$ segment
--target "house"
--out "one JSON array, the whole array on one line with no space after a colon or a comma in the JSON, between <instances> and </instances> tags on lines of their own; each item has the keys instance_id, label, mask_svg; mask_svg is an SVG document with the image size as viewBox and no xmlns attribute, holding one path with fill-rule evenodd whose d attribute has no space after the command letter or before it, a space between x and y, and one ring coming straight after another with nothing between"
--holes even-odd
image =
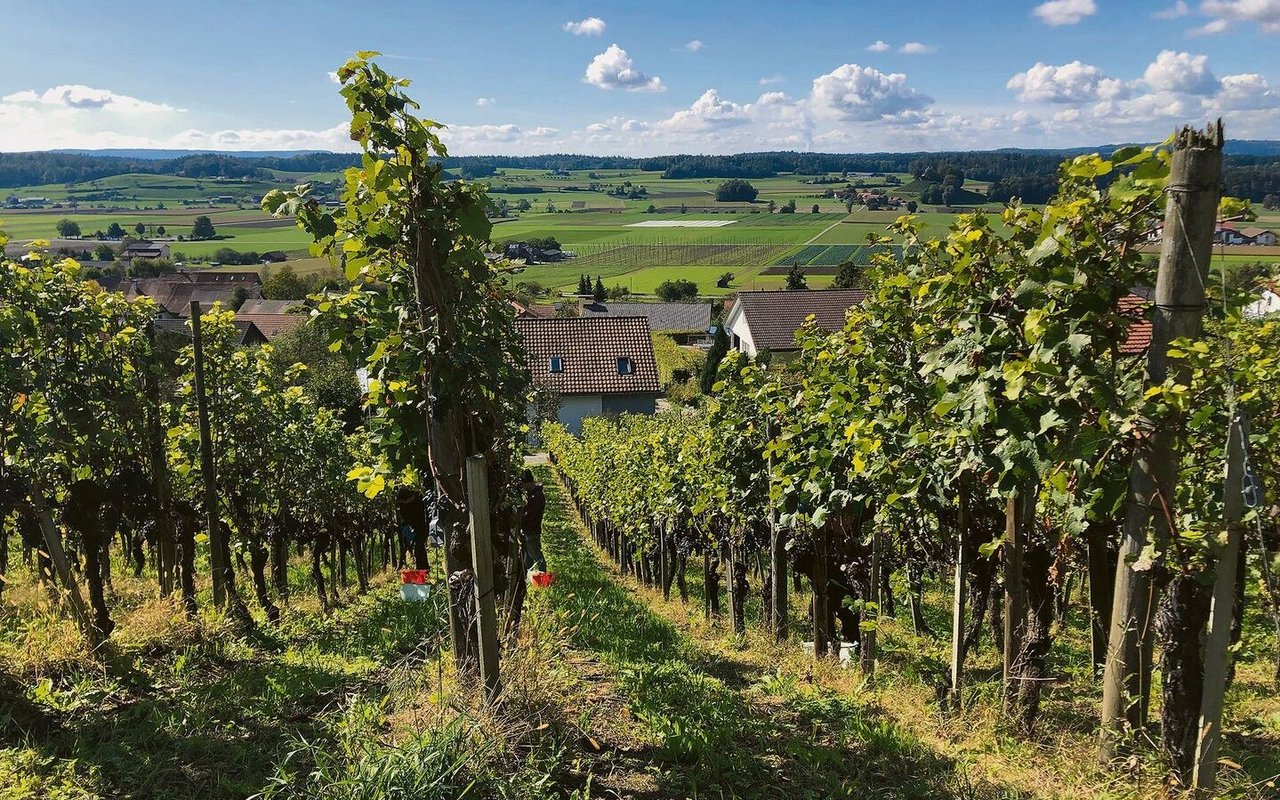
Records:
<instances>
[{"instance_id":1,"label":"house","mask_svg":"<svg viewBox=\"0 0 1280 800\"><path fill-rule=\"evenodd\" d=\"M255 346L264 344L268 341L266 336L250 321L236 319L233 323L239 334L237 343L242 346ZM180 336L187 339L191 338L191 329L186 319L157 318L153 323L158 334L166 334L172 336Z\"/></svg>"},{"instance_id":2,"label":"house","mask_svg":"<svg viewBox=\"0 0 1280 800\"><path fill-rule=\"evenodd\" d=\"M261 277L257 271L249 270L245 271L217 270L203 270L185 273L192 282L200 284L213 284L238 286L257 286L261 284Z\"/></svg>"},{"instance_id":3,"label":"house","mask_svg":"<svg viewBox=\"0 0 1280 800\"><path fill-rule=\"evenodd\" d=\"M515 322L526 354L526 363L536 385L544 386L556 395L559 404L557 415L558 421L575 434L580 434L583 418L624 413L653 414L660 391L658 372L648 320L643 317L617 317L597 316L582 318L517 318ZM534 409L530 407L530 418L534 418Z\"/></svg>"},{"instance_id":4,"label":"house","mask_svg":"<svg viewBox=\"0 0 1280 800\"><path fill-rule=\"evenodd\" d=\"M246 300L238 310L238 314L287 314L293 309L305 306L305 301L289 300L271 300L255 298Z\"/></svg>"},{"instance_id":5,"label":"house","mask_svg":"<svg viewBox=\"0 0 1280 800\"><path fill-rule=\"evenodd\" d=\"M1230 245L1241 245L1251 243L1246 241L1242 233L1231 224L1223 221L1216 226L1213 239L1213 244Z\"/></svg>"},{"instance_id":6,"label":"house","mask_svg":"<svg viewBox=\"0 0 1280 800\"><path fill-rule=\"evenodd\" d=\"M260 263L264 264L275 263L282 263L288 260L287 254L283 251L275 250L277 251L269 251L261 254L260 259Z\"/></svg>"},{"instance_id":7,"label":"house","mask_svg":"<svg viewBox=\"0 0 1280 800\"><path fill-rule=\"evenodd\" d=\"M246 321L251 323L260 331L267 341L272 341L285 334L291 332L307 322L310 318L310 314L300 313L244 313L242 309L236 313L235 321Z\"/></svg>"},{"instance_id":8,"label":"house","mask_svg":"<svg viewBox=\"0 0 1280 800\"><path fill-rule=\"evenodd\" d=\"M144 296L152 298L159 308L160 315L165 318L184 319L189 316L189 309L191 301L199 301L203 309L208 309L215 303L221 303L224 308L231 308L246 297L256 298L260 290L260 283L256 273L217 273L205 272L180 272L163 275L155 278L131 279L121 284L119 289L129 301ZM254 280L207 279L216 275L252 275Z\"/></svg>"},{"instance_id":9,"label":"house","mask_svg":"<svg viewBox=\"0 0 1280 800\"><path fill-rule=\"evenodd\" d=\"M1259 227L1252 226L1240 230L1239 233L1246 243L1255 245L1266 246L1272 246L1276 244L1278 239L1277 234L1273 231Z\"/></svg>"},{"instance_id":10,"label":"house","mask_svg":"<svg viewBox=\"0 0 1280 800\"><path fill-rule=\"evenodd\" d=\"M515 300L509 300L517 318L547 318L554 317L557 310L554 305L530 303L531 304L525 304Z\"/></svg>"},{"instance_id":11,"label":"house","mask_svg":"<svg viewBox=\"0 0 1280 800\"><path fill-rule=\"evenodd\" d=\"M1246 306L1243 313L1247 318L1258 318L1274 314L1280 313L1280 283L1262 287L1258 300Z\"/></svg>"},{"instance_id":12,"label":"house","mask_svg":"<svg viewBox=\"0 0 1280 800\"><path fill-rule=\"evenodd\" d=\"M651 332L670 335L678 344L693 344L707 339L711 318L711 307L709 303L658 302L650 303L599 301L589 298L581 298L579 310L581 317L645 317L648 321Z\"/></svg>"},{"instance_id":13,"label":"house","mask_svg":"<svg viewBox=\"0 0 1280 800\"><path fill-rule=\"evenodd\" d=\"M752 358L765 349L775 353L796 352L795 335L809 316L813 315L819 328L832 332L843 327L848 310L862 302L866 296L866 291L851 289L828 289L824 290L773 290L740 292L728 313L724 323L732 346Z\"/></svg>"},{"instance_id":14,"label":"house","mask_svg":"<svg viewBox=\"0 0 1280 800\"><path fill-rule=\"evenodd\" d=\"M126 244L120 253L119 260L128 262L135 258L156 259L170 259L170 245L163 242L154 242L147 240L140 240Z\"/></svg>"}]
</instances>

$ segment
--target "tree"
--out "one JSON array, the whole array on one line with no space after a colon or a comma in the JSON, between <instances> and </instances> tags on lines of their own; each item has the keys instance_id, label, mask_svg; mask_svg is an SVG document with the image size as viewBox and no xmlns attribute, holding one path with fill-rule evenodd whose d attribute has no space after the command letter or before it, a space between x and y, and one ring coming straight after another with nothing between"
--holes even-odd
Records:
<instances>
[{"instance_id":1,"label":"tree","mask_svg":"<svg viewBox=\"0 0 1280 800\"><path fill-rule=\"evenodd\" d=\"M813 204L811 209L811 213L815 214L819 213L819 204L815 203L816 204Z\"/></svg>"},{"instance_id":2,"label":"tree","mask_svg":"<svg viewBox=\"0 0 1280 800\"><path fill-rule=\"evenodd\" d=\"M532 208L530 201L522 197L521 199L517 200L514 207L517 211L524 212L528 211Z\"/></svg>"},{"instance_id":3,"label":"tree","mask_svg":"<svg viewBox=\"0 0 1280 800\"><path fill-rule=\"evenodd\" d=\"M718 288L729 288L734 277L733 272L724 272L717 280L716 284Z\"/></svg>"},{"instance_id":4,"label":"tree","mask_svg":"<svg viewBox=\"0 0 1280 800\"><path fill-rule=\"evenodd\" d=\"M845 199L845 207L847 213L852 213L853 208L855 204L855 199L852 194Z\"/></svg>"},{"instance_id":5,"label":"tree","mask_svg":"<svg viewBox=\"0 0 1280 800\"><path fill-rule=\"evenodd\" d=\"M665 280L656 287L655 292L660 299L670 302L685 302L695 300L698 294L698 289L695 283L687 279Z\"/></svg>"},{"instance_id":6,"label":"tree","mask_svg":"<svg viewBox=\"0 0 1280 800\"><path fill-rule=\"evenodd\" d=\"M299 276L291 265L286 264L277 268L273 268L263 280L261 291L263 298L274 300L302 300L306 298L309 288Z\"/></svg>"},{"instance_id":7,"label":"tree","mask_svg":"<svg viewBox=\"0 0 1280 800\"><path fill-rule=\"evenodd\" d=\"M159 236L164 236L166 232L165 226L161 225L156 227L156 234Z\"/></svg>"},{"instance_id":8,"label":"tree","mask_svg":"<svg viewBox=\"0 0 1280 800\"><path fill-rule=\"evenodd\" d=\"M208 216L200 216L194 219L191 235L191 239L201 240L212 239L217 235L213 224L211 220Z\"/></svg>"},{"instance_id":9,"label":"tree","mask_svg":"<svg viewBox=\"0 0 1280 800\"><path fill-rule=\"evenodd\" d=\"M951 185L942 185L940 198L943 205L947 207L950 207L957 191L955 187Z\"/></svg>"},{"instance_id":10,"label":"tree","mask_svg":"<svg viewBox=\"0 0 1280 800\"><path fill-rule=\"evenodd\" d=\"M718 367L730 348L730 342L724 324L716 325L716 330L711 347L708 352L700 378L700 387L703 394L710 395L717 380Z\"/></svg>"},{"instance_id":11,"label":"tree","mask_svg":"<svg viewBox=\"0 0 1280 800\"><path fill-rule=\"evenodd\" d=\"M64 218L57 223L57 231L60 238L78 238L82 235L80 225L73 220Z\"/></svg>"},{"instance_id":12,"label":"tree","mask_svg":"<svg viewBox=\"0 0 1280 800\"><path fill-rule=\"evenodd\" d=\"M592 287L589 278L584 274L580 274L576 294L581 297L587 296L592 294Z\"/></svg>"},{"instance_id":13,"label":"tree","mask_svg":"<svg viewBox=\"0 0 1280 800\"><path fill-rule=\"evenodd\" d=\"M652 214L657 212L656 206L653 204L649 204L645 210L645 213Z\"/></svg>"},{"instance_id":14,"label":"tree","mask_svg":"<svg viewBox=\"0 0 1280 800\"><path fill-rule=\"evenodd\" d=\"M718 186L715 195L716 202L754 202L758 195L758 189L745 180L735 178L725 181Z\"/></svg>"},{"instance_id":15,"label":"tree","mask_svg":"<svg viewBox=\"0 0 1280 800\"><path fill-rule=\"evenodd\" d=\"M597 302L603 302L607 297L607 292L600 276L597 276L594 286L593 293L593 299Z\"/></svg>"},{"instance_id":16,"label":"tree","mask_svg":"<svg viewBox=\"0 0 1280 800\"><path fill-rule=\"evenodd\" d=\"M146 230L146 226L143 222L138 222L134 227L135 232L141 237L145 235Z\"/></svg>"},{"instance_id":17,"label":"tree","mask_svg":"<svg viewBox=\"0 0 1280 800\"><path fill-rule=\"evenodd\" d=\"M863 279L862 272L856 264L851 260L845 260L838 265L837 270L832 283L832 288L840 288L844 289L857 287L862 285Z\"/></svg>"},{"instance_id":18,"label":"tree","mask_svg":"<svg viewBox=\"0 0 1280 800\"><path fill-rule=\"evenodd\" d=\"M777 202L771 199L768 203L768 213L773 214L777 208Z\"/></svg>"},{"instance_id":19,"label":"tree","mask_svg":"<svg viewBox=\"0 0 1280 800\"><path fill-rule=\"evenodd\" d=\"M1280 209L1280 197L1275 194L1269 193L1263 197L1262 202L1264 209L1273 211L1279 209Z\"/></svg>"},{"instance_id":20,"label":"tree","mask_svg":"<svg viewBox=\"0 0 1280 800\"><path fill-rule=\"evenodd\" d=\"M680 209L680 213L682 214L686 214L688 210L687 204L683 203L682 202Z\"/></svg>"},{"instance_id":21,"label":"tree","mask_svg":"<svg viewBox=\"0 0 1280 800\"><path fill-rule=\"evenodd\" d=\"M109 245L103 244L99 244L94 248L92 256L94 261L113 261L115 258L115 251Z\"/></svg>"},{"instance_id":22,"label":"tree","mask_svg":"<svg viewBox=\"0 0 1280 800\"><path fill-rule=\"evenodd\" d=\"M786 204L781 207L780 212L786 214L791 214L795 213L797 206L796 201L793 197Z\"/></svg>"},{"instance_id":23,"label":"tree","mask_svg":"<svg viewBox=\"0 0 1280 800\"><path fill-rule=\"evenodd\" d=\"M1244 221L1253 221L1257 219L1257 213L1252 209L1248 200L1234 197L1223 196L1219 202L1218 215L1220 219L1236 219Z\"/></svg>"},{"instance_id":24,"label":"tree","mask_svg":"<svg viewBox=\"0 0 1280 800\"><path fill-rule=\"evenodd\" d=\"M793 263L786 276L786 288L788 291L797 290L803 290L808 288L805 273L801 268L798 263Z\"/></svg>"},{"instance_id":25,"label":"tree","mask_svg":"<svg viewBox=\"0 0 1280 800\"><path fill-rule=\"evenodd\" d=\"M906 205L907 210L909 214L915 214L919 208L918 203L914 200L909 200Z\"/></svg>"}]
</instances>

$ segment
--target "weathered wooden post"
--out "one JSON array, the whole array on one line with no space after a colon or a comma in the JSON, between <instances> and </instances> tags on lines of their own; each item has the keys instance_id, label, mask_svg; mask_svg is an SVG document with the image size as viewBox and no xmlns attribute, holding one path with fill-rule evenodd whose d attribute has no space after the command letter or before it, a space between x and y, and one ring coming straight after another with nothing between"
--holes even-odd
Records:
<instances>
[{"instance_id":1,"label":"weathered wooden post","mask_svg":"<svg viewBox=\"0 0 1280 800\"><path fill-rule=\"evenodd\" d=\"M828 655L831 642L830 610L828 600L827 551L827 523L814 529L813 534L813 564L812 571L814 655L818 658ZM840 654L837 648L836 657Z\"/></svg>"},{"instance_id":2,"label":"weathered wooden post","mask_svg":"<svg viewBox=\"0 0 1280 800\"><path fill-rule=\"evenodd\" d=\"M776 510L771 502L769 508L770 544L770 576L771 614L770 627L777 639L781 641L787 637L788 605L787 557L785 531L780 524ZM768 459L770 475L772 472L773 458L771 452ZM773 433L771 422L768 434L772 439Z\"/></svg>"},{"instance_id":3,"label":"weathered wooden post","mask_svg":"<svg viewBox=\"0 0 1280 800\"><path fill-rule=\"evenodd\" d=\"M1150 647L1158 587L1152 579L1157 565L1143 559L1154 529L1156 543L1166 542L1171 534L1165 506L1175 493L1183 419L1175 411L1162 420L1143 420L1131 470L1125 520L1119 551L1103 683L1101 762L1110 763L1126 727L1134 731L1144 726L1146 702L1142 678L1150 671ZM1221 190L1223 131L1221 120L1204 131L1185 127L1175 135L1167 189L1168 197L1152 315L1152 338L1148 353L1146 385L1159 386L1171 375L1166 354L1171 340L1200 337L1205 291ZM1172 375L1181 383L1187 383L1186 368L1178 366Z\"/></svg>"},{"instance_id":4,"label":"weathered wooden post","mask_svg":"<svg viewBox=\"0 0 1280 800\"><path fill-rule=\"evenodd\" d=\"M493 587L492 564L492 548L487 470L484 457L477 455L466 458L466 470L468 505L474 578L474 587L479 641L480 673L487 701L495 700L500 690L498 635Z\"/></svg>"},{"instance_id":5,"label":"weathered wooden post","mask_svg":"<svg viewBox=\"0 0 1280 800\"><path fill-rule=\"evenodd\" d=\"M967 596L965 589L965 577L968 566L965 561L965 546L968 533L968 502L967 491L962 485L960 489L957 532L953 603L950 701L953 707L957 709L961 708L962 696L962 682L964 654L964 638L965 604Z\"/></svg>"},{"instance_id":6,"label":"weathered wooden post","mask_svg":"<svg viewBox=\"0 0 1280 800\"><path fill-rule=\"evenodd\" d=\"M147 410L146 431L153 489L157 500L158 578L162 593L167 596L174 590L175 545L176 537L171 513L170 490L163 430L160 418L161 402L157 366L153 363L146 366L142 372L148 399L153 405ZM155 320L146 330L149 346L154 353L155 343Z\"/></svg>"},{"instance_id":7,"label":"weathered wooden post","mask_svg":"<svg viewBox=\"0 0 1280 800\"><path fill-rule=\"evenodd\" d=\"M882 552L881 526L873 522L872 549L870 571L870 589L867 595L867 600L873 600L875 604L874 613L875 624L878 626L880 618L880 597L879 590ZM861 644L859 656L861 672L869 676L874 674L877 653L876 628L872 627L861 632ZM864 609L864 619L867 612Z\"/></svg>"},{"instance_id":8,"label":"weathered wooden post","mask_svg":"<svg viewBox=\"0 0 1280 800\"><path fill-rule=\"evenodd\" d=\"M216 479L205 382L203 345L201 331L201 303L193 299L190 303L190 322L192 333L194 369L194 390L196 394L200 445L203 499L210 550L212 584L215 603L218 607L225 606L227 598L227 580L226 571L230 566L223 544L221 528L217 511Z\"/></svg>"},{"instance_id":9,"label":"weathered wooden post","mask_svg":"<svg viewBox=\"0 0 1280 800\"><path fill-rule=\"evenodd\" d=\"M98 628L89 613L77 582L63 548L60 535L46 506L44 488L40 480L34 479L31 485L31 498L47 552L53 564L59 580L65 592L74 617L81 631L91 648L95 649L106 639L103 631Z\"/></svg>"},{"instance_id":10,"label":"weathered wooden post","mask_svg":"<svg viewBox=\"0 0 1280 800\"><path fill-rule=\"evenodd\" d=\"M1204 648L1205 657L1199 728L1192 782L1197 798L1212 798L1214 791L1219 746L1221 741L1221 722L1230 658L1231 628L1235 599L1236 573L1243 535L1241 520L1243 514L1246 449L1248 438L1248 421L1238 409L1232 417L1228 435L1226 472L1224 483L1224 518L1227 540L1215 567L1215 579Z\"/></svg>"},{"instance_id":11,"label":"weathered wooden post","mask_svg":"<svg viewBox=\"0 0 1280 800\"><path fill-rule=\"evenodd\" d=\"M1017 690L1012 684L1015 660L1020 650L1026 621L1027 605L1024 581L1023 559L1027 526L1031 514L1029 507L1034 501L1034 489L1025 486L1006 499L1006 523L1004 549L1005 596L1003 627L1003 661L1004 703L1006 713L1010 712Z\"/></svg>"}]
</instances>

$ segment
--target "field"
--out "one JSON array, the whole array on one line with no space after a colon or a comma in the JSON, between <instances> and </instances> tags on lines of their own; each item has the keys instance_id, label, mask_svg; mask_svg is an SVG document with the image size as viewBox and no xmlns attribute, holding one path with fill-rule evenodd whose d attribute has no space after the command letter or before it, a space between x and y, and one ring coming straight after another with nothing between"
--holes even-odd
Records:
<instances>
[{"instance_id":1,"label":"field","mask_svg":"<svg viewBox=\"0 0 1280 800\"><path fill-rule=\"evenodd\" d=\"M790 264L805 266L811 287L825 286L838 263L848 258L863 264L869 256L868 236L883 237L902 211L871 211L858 206L849 214L840 200L821 196L834 185L804 182L822 178L786 175L751 181L761 192L755 204L716 203L713 196L720 179L662 179L659 173L611 170L554 174L546 171L509 169L486 179L494 199L532 204L528 210L495 222L492 235L495 244L550 236L575 257L562 262L528 265L512 281L534 282L556 293L574 291L582 273L638 293L650 293L662 281L679 278L695 281L703 295L716 296L744 289L781 287ZM141 221L151 234L161 224L169 237L187 234L196 215L210 216L222 240L172 243L171 248L187 259L207 259L221 247L245 251L283 250L301 271L316 268L307 251L308 236L288 222L268 219L254 207L263 191L305 180L334 180L338 174L276 173L276 181L217 181L149 175L122 175L83 184L26 187L14 193L60 201L114 192L114 201L81 202L77 208L0 212L5 230L17 241L55 236L58 219L76 219L87 236L115 221L130 231ZM1214 255L1229 265L1280 260L1280 248L1222 248ZM916 215L927 236L944 236L956 213L928 207ZM906 197L912 196L910 175L894 175L903 187L888 186L884 176L849 176L850 180ZM239 206L180 206L225 194L244 196ZM1257 225L1280 228L1280 212L1263 212ZM632 200L610 194L619 186L631 192L643 187L647 196ZM780 206L794 200L797 214L767 213L770 201ZM716 284L725 271L735 275L727 288ZM985 206L999 230L999 206Z\"/></svg>"}]
</instances>

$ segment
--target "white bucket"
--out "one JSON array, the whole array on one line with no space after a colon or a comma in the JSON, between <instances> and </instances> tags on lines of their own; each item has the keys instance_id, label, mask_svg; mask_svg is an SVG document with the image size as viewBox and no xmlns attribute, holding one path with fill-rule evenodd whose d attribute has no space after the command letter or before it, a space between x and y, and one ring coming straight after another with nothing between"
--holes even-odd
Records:
<instances>
[{"instance_id":1,"label":"white bucket","mask_svg":"<svg viewBox=\"0 0 1280 800\"><path fill-rule=\"evenodd\" d=\"M431 584L401 584L401 591L402 597L405 601L412 602L421 602L426 601L429 597L431 588Z\"/></svg>"}]
</instances>

